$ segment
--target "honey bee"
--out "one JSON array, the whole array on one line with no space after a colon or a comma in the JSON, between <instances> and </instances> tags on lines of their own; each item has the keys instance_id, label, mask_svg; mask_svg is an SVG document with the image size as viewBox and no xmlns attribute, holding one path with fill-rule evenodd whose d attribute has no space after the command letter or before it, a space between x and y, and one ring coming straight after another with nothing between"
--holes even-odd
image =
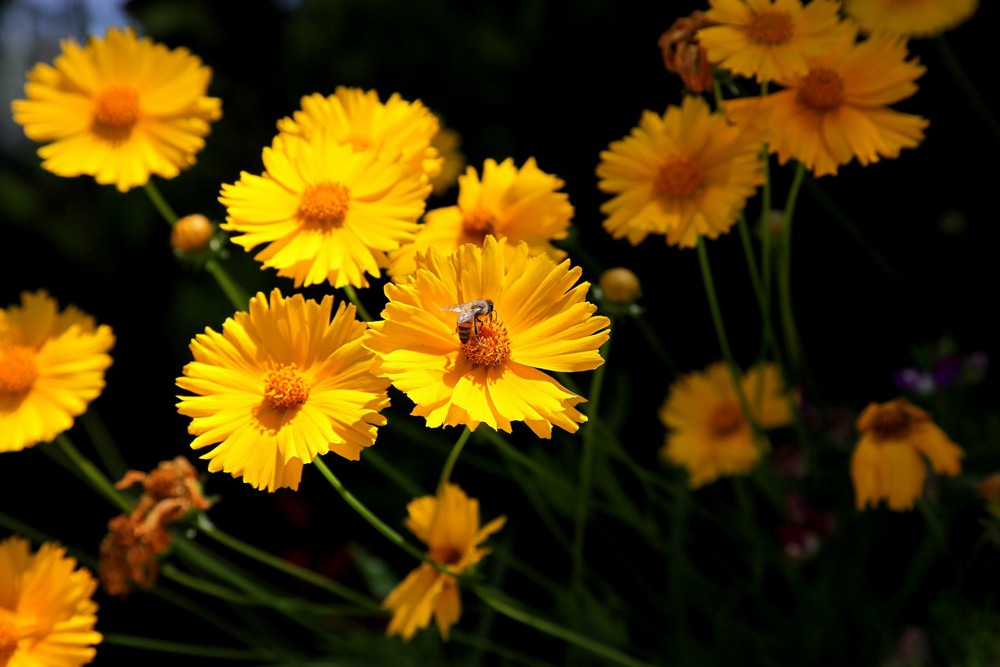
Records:
<instances>
[{"instance_id":1,"label":"honey bee","mask_svg":"<svg viewBox=\"0 0 1000 667\"><path fill-rule=\"evenodd\" d=\"M491 316L495 312L493 301L488 299L479 299L468 302L449 305L441 309L447 311L458 312L456 331L462 344L466 344L472 334L479 342L478 327L481 317Z\"/></svg>"}]
</instances>

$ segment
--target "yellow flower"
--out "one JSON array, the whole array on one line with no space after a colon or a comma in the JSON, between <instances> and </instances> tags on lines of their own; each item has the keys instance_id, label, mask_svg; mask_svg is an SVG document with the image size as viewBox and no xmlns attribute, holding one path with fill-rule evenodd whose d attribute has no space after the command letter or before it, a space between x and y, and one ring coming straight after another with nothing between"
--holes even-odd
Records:
<instances>
[{"instance_id":1,"label":"yellow flower","mask_svg":"<svg viewBox=\"0 0 1000 667\"><path fill-rule=\"evenodd\" d=\"M660 454L663 458L688 470L690 487L696 488L725 475L741 475L749 472L761 457L763 441L755 438L752 428L746 421L730 372L725 363L716 361L703 372L693 372L682 377L673 384L659 413L661 421L669 430ZM787 425L792 421L791 406L778 370L772 363L750 369L741 377L741 387L755 421L760 428L774 428Z\"/></svg>"},{"instance_id":2,"label":"yellow flower","mask_svg":"<svg viewBox=\"0 0 1000 667\"><path fill-rule=\"evenodd\" d=\"M883 31L907 37L928 37L954 28L970 18L975 12L978 6L978 0L843 0L844 9L865 31L872 32Z\"/></svg>"},{"instance_id":3,"label":"yellow flower","mask_svg":"<svg viewBox=\"0 0 1000 667\"><path fill-rule=\"evenodd\" d=\"M350 145L357 151L372 149L388 160L400 163L409 173L421 173L429 180L434 179L441 171L443 160L432 142L440 127L439 119L418 100L409 102L394 92L384 104L376 91L338 86L334 94L326 97L316 93L302 98L300 111L278 121L277 126L280 132L309 139L328 133L337 143Z\"/></svg>"},{"instance_id":4,"label":"yellow flower","mask_svg":"<svg viewBox=\"0 0 1000 667\"><path fill-rule=\"evenodd\" d=\"M807 57L822 55L830 50L836 41L853 32L839 17L840 3L833 0L813 0L804 6L799 0L710 0L710 7L705 17L719 25L703 28L698 33L698 40L707 51L709 60L737 74L755 78L761 82L804 75L808 72Z\"/></svg>"},{"instance_id":5,"label":"yellow flower","mask_svg":"<svg viewBox=\"0 0 1000 667\"><path fill-rule=\"evenodd\" d=\"M431 188L422 174L410 173L375 150L356 150L349 144L338 143L328 134L319 134L309 140L283 135L276 136L271 147L263 150L264 173L261 177L242 172L238 183L222 185L220 201L227 207L228 215L222 229L240 233L231 240L248 251L261 244L268 244L254 257L266 267L277 268L279 276L292 277L296 287L328 282L334 287L367 287L367 274L379 278L382 268L388 266L387 253L412 240Z\"/></svg>"},{"instance_id":6,"label":"yellow flower","mask_svg":"<svg viewBox=\"0 0 1000 667\"><path fill-rule=\"evenodd\" d=\"M380 411L389 405L387 393L388 382L369 373L372 355L360 345L366 324L355 319L355 306L340 303L331 321L333 296L325 296L320 304L297 295L286 298L275 288L268 299L262 292L250 300L249 312L238 312L224 323L221 334L208 328L190 343L194 360L186 365L176 385L197 395L179 397L178 412L193 419L187 431L195 437L192 449L218 445L201 457L209 460L209 470L227 472L259 489L273 490L283 487L298 488L303 465L330 451L350 460L359 460L361 451L375 442L377 427L386 423Z\"/></svg>"},{"instance_id":7,"label":"yellow flower","mask_svg":"<svg viewBox=\"0 0 1000 667\"><path fill-rule=\"evenodd\" d=\"M599 190L616 195L600 207L607 216L604 228L615 238L627 237L631 245L637 245L650 233L665 234L667 244L694 248L700 235L713 239L731 229L747 200L764 181L759 143L728 123L722 115L711 113L706 102L699 97L687 96L680 107L670 106L662 116L644 111L639 124L628 137L611 143L609 149L601 152L597 173Z\"/></svg>"},{"instance_id":8,"label":"yellow flower","mask_svg":"<svg viewBox=\"0 0 1000 667\"><path fill-rule=\"evenodd\" d=\"M371 323L365 345L377 355L372 371L388 378L416 404L412 414L426 417L427 427L466 425L473 430L481 423L511 433L511 421L524 421L538 437L550 438L553 424L573 433L587 418L573 406L585 400L567 389L542 370L564 372L592 370L603 363L598 349L608 337L608 318L594 315L596 307L585 300L589 283L577 283L583 271L566 260L557 265L548 255L529 256L528 244L520 243L509 261L505 261L507 240L487 236L482 248L468 243L449 256L432 249L417 258L417 271L401 282L384 286L388 301L382 313L383 321ZM462 343L456 330L461 316L447 307L479 300L492 300L492 311L466 321L467 342Z\"/></svg>"},{"instance_id":9,"label":"yellow flower","mask_svg":"<svg viewBox=\"0 0 1000 667\"><path fill-rule=\"evenodd\" d=\"M565 238L574 211L567 194L557 191L565 184L562 180L539 169L533 157L518 169L511 158L499 163L489 158L485 161L481 181L474 167L469 167L464 176L460 177L457 205L431 210L425 216L414 242L403 246L391 256L390 274L395 277L412 273L416 267L415 256L431 247L445 253L451 253L466 242L482 246L485 237L508 238L507 257L513 256L517 242L527 242L530 255L546 253L559 261L567 254L551 244L551 240Z\"/></svg>"},{"instance_id":10,"label":"yellow flower","mask_svg":"<svg viewBox=\"0 0 1000 667\"><path fill-rule=\"evenodd\" d=\"M59 313L57 302L43 290L21 293L21 305L0 310L0 452L20 450L52 439L72 426L75 418L86 410L89 403L101 393L105 385L104 374L113 361L108 353L116 341L108 325L97 326L93 318L71 306Z\"/></svg>"},{"instance_id":11,"label":"yellow flower","mask_svg":"<svg viewBox=\"0 0 1000 667\"><path fill-rule=\"evenodd\" d=\"M92 37L84 48L73 40L63 40L61 56L56 57L52 66L40 62L27 75L26 98L12 102L14 118L31 140L47 144L39 149L44 168L62 177L92 175L99 184L113 184L122 192L147 183L152 173L170 180L195 163L195 154L204 147L204 137L210 133L210 123L221 118L221 100L205 96L213 72L185 48L169 49L146 38L137 38L131 28L109 28L104 38Z\"/></svg>"},{"instance_id":12,"label":"yellow flower","mask_svg":"<svg viewBox=\"0 0 1000 667\"><path fill-rule=\"evenodd\" d=\"M91 662L96 654L95 645L101 642L103 636L95 630L98 606L92 599L98 583L90 572L82 568L78 569L76 560L66 555L65 549L53 543L44 543L35 554L30 552L28 540L16 536L0 541L0 665L15 667L77 667Z\"/></svg>"},{"instance_id":13,"label":"yellow flower","mask_svg":"<svg viewBox=\"0 0 1000 667\"><path fill-rule=\"evenodd\" d=\"M897 158L902 148L913 148L922 141L928 121L922 117L889 109L889 105L911 96L918 88L914 82L926 69L914 60L906 61L907 52L904 39L882 34L856 44L853 39L842 41L835 50L825 56L810 60L809 72L803 76L777 81L786 89L761 97L732 100L722 103L726 112L737 124L760 131L783 165L791 158L801 162L817 176L837 174L837 168L856 158L863 166L876 162L881 158Z\"/></svg>"},{"instance_id":14,"label":"yellow flower","mask_svg":"<svg viewBox=\"0 0 1000 667\"><path fill-rule=\"evenodd\" d=\"M961 472L962 449L956 444L934 423L926 412L901 398L883 403L870 403L859 416L856 426L861 436L852 454L850 464L852 481L855 489L857 509L864 510L868 505L875 506L884 498L890 509L897 511L912 509L915 501L922 493L927 470L925 459L936 472L953 477Z\"/></svg>"},{"instance_id":15,"label":"yellow flower","mask_svg":"<svg viewBox=\"0 0 1000 667\"><path fill-rule=\"evenodd\" d=\"M432 180L433 195L442 195L456 183L466 162L466 157L460 149L461 137L457 132L449 128L442 126L434 136L432 140L432 145L439 153L443 160L440 171Z\"/></svg>"},{"instance_id":16,"label":"yellow flower","mask_svg":"<svg viewBox=\"0 0 1000 667\"><path fill-rule=\"evenodd\" d=\"M490 550L479 545L491 535L501 529L507 517L501 516L480 528L479 505L478 500L470 498L455 484L445 484L439 490L437 496L426 496L415 499L408 504L408 516L404 523L409 530L428 546L427 557L447 567L457 574L462 574L478 563ZM410 640L417 630L428 626L433 615L442 637L447 640L450 627L460 618L461 604L457 580L452 576L444 573L428 563L423 563L412 572L388 595L382 605L393 613L387 629L387 635L400 634L406 641Z\"/></svg>"}]
</instances>

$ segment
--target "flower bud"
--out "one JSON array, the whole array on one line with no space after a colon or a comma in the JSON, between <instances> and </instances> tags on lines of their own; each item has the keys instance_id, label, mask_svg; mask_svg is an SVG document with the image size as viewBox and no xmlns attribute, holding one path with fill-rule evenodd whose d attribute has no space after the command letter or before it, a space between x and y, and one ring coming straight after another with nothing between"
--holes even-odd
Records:
<instances>
[{"instance_id":1,"label":"flower bud","mask_svg":"<svg viewBox=\"0 0 1000 667\"><path fill-rule=\"evenodd\" d=\"M183 217L176 222L171 231L171 244L175 251L186 254L192 254L200 252L208 248L210 242L215 232L214 227L206 216L199 214L192 214Z\"/></svg>"},{"instance_id":2,"label":"flower bud","mask_svg":"<svg viewBox=\"0 0 1000 667\"><path fill-rule=\"evenodd\" d=\"M634 272L624 267L615 267L604 272L598 282L604 299L608 302L619 306L632 304L638 299L641 293L640 281Z\"/></svg>"}]
</instances>

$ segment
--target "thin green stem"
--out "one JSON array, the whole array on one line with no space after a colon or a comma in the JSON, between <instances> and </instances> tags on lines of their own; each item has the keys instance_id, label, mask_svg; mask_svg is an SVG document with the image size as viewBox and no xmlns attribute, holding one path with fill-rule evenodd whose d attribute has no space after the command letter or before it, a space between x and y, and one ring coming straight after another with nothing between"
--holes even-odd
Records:
<instances>
[{"instance_id":1,"label":"thin green stem","mask_svg":"<svg viewBox=\"0 0 1000 667\"><path fill-rule=\"evenodd\" d=\"M784 211L783 237L782 248L778 270L780 314L785 337L785 343L788 353L787 357L793 380L799 380L804 361L794 317L791 294L791 269L793 216L798 194L805 175L805 165L799 161L796 166L792 184L789 191Z\"/></svg>"},{"instance_id":2,"label":"thin green stem","mask_svg":"<svg viewBox=\"0 0 1000 667\"><path fill-rule=\"evenodd\" d=\"M989 129L995 139L1000 141L1000 123L993 115L979 91L950 47L943 33L934 37L933 42L938 52L952 76L976 113Z\"/></svg>"},{"instance_id":3,"label":"thin green stem","mask_svg":"<svg viewBox=\"0 0 1000 667\"><path fill-rule=\"evenodd\" d=\"M356 291L352 285L348 284L343 286L343 289L349 300L356 308L361 320L368 322L373 321L373 319L368 312L362 303Z\"/></svg>"},{"instance_id":4,"label":"thin green stem","mask_svg":"<svg viewBox=\"0 0 1000 667\"><path fill-rule=\"evenodd\" d=\"M449 483L450 477L455 464L460 455L462 450L469 439L472 432L466 425L459 438L449 453L442 470L437 488L439 492L445 485Z\"/></svg>"},{"instance_id":5,"label":"thin green stem","mask_svg":"<svg viewBox=\"0 0 1000 667\"><path fill-rule=\"evenodd\" d=\"M108 479L93 463L79 452L64 432L56 437L54 443L76 468L87 482L101 495L112 504L125 512L131 511L132 504Z\"/></svg>"},{"instance_id":6,"label":"thin green stem","mask_svg":"<svg viewBox=\"0 0 1000 667\"><path fill-rule=\"evenodd\" d=\"M178 219L177 215L160 192L151 178L143 187L152 204L171 227Z\"/></svg>"},{"instance_id":7,"label":"thin green stem","mask_svg":"<svg viewBox=\"0 0 1000 667\"><path fill-rule=\"evenodd\" d=\"M648 663L637 660L617 649L532 614L503 597L497 592L480 585L473 585L472 589L484 603L504 616L588 651L625 667L650 667Z\"/></svg>"},{"instance_id":8,"label":"thin green stem","mask_svg":"<svg viewBox=\"0 0 1000 667\"><path fill-rule=\"evenodd\" d=\"M269 653L206 645L182 643L169 640L162 640L120 633L104 633L102 641L107 644L156 652L183 655L196 656L200 658L239 661L245 664L258 662L269 659Z\"/></svg>"},{"instance_id":9,"label":"thin green stem","mask_svg":"<svg viewBox=\"0 0 1000 667\"><path fill-rule=\"evenodd\" d=\"M205 263L205 269L210 273L236 310L243 311L248 309L249 297L240 285L230 276L221 263L216 257L211 257Z\"/></svg>"},{"instance_id":10,"label":"thin green stem","mask_svg":"<svg viewBox=\"0 0 1000 667\"><path fill-rule=\"evenodd\" d=\"M120 450L117 446L106 425L95 410L91 407L80 416L80 421L90 441L94 446L101 463L113 479L121 479L129 468Z\"/></svg>"},{"instance_id":11,"label":"thin green stem","mask_svg":"<svg viewBox=\"0 0 1000 667\"><path fill-rule=\"evenodd\" d=\"M391 464L374 448L368 448L364 451L363 458L370 464L394 483L403 491L408 495L414 497L425 495L423 489L407 475Z\"/></svg>"},{"instance_id":12,"label":"thin green stem","mask_svg":"<svg viewBox=\"0 0 1000 667\"><path fill-rule=\"evenodd\" d=\"M679 371L677 366L674 362L661 341L662 333L657 331L650 324L641 313L632 319L649 346L656 355L667 368L672 375L677 375Z\"/></svg>"}]
</instances>

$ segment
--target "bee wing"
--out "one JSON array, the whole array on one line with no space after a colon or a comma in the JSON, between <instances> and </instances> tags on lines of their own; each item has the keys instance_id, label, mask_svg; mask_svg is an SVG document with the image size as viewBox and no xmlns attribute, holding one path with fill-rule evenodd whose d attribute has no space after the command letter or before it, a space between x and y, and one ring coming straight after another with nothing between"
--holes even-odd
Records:
<instances>
[{"instance_id":1,"label":"bee wing","mask_svg":"<svg viewBox=\"0 0 1000 667\"><path fill-rule=\"evenodd\" d=\"M457 312L461 312L466 311L470 307L470 303L457 303L448 306L442 307L441 310L446 311Z\"/></svg>"}]
</instances>

